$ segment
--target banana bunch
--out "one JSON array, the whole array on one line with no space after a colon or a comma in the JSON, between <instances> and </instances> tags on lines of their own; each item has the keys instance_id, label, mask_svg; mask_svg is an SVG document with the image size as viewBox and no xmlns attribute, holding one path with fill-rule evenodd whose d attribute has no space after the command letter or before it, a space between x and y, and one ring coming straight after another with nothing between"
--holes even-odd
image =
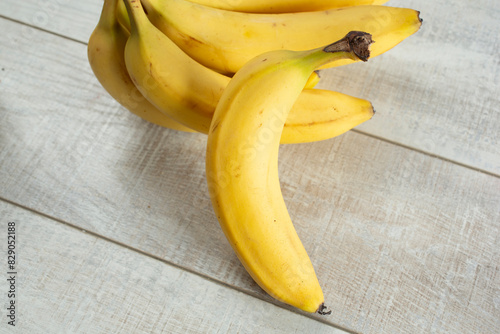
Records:
<instances>
[{"instance_id":1,"label":"banana bunch","mask_svg":"<svg viewBox=\"0 0 500 334\"><path fill-rule=\"evenodd\" d=\"M308 312L327 314L322 291L310 260L293 226L281 193L278 175L278 152L280 144L313 142L337 136L370 119L375 112L369 101L333 91L313 88L320 81L319 70L361 61L382 54L419 30L421 23L419 12L411 9L382 6L385 0L104 0L101 16L88 42L88 58L93 72L106 91L126 109L145 120L166 128L207 134L206 175L212 204L223 231L240 260L253 279L274 298Z\"/></svg>"}]
</instances>

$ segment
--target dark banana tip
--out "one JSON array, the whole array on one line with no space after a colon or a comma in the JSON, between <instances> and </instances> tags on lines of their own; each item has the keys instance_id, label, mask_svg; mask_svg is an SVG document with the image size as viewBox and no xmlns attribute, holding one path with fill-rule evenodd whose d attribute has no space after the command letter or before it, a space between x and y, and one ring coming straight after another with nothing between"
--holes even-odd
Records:
<instances>
[{"instance_id":1,"label":"dark banana tip","mask_svg":"<svg viewBox=\"0 0 500 334\"><path fill-rule=\"evenodd\" d=\"M329 315L333 312L330 310L328 310L328 309L324 304L323 302L319 307L317 311L318 314L323 315Z\"/></svg>"},{"instance_id":2,"label":"dark banana tip","mask_svg":"<svg viewBox=\"0 0 500 334\"><path fill-rule=\"evenodd\" d=\"M370 101L370 105L372 110L372 118L376 113L376 112L375 108L374 108L372 103Z\"/></svg>"}]
</instances>

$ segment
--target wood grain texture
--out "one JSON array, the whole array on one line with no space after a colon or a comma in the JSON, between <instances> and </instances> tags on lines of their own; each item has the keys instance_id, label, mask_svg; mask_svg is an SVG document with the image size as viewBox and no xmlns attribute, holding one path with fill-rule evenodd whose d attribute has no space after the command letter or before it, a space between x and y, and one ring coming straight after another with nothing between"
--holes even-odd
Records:
<instances>
[{"instance_id":1,"label":"wood grain texture","mask_svg":"<svg viewBox=\"0 0 500 334\"><path fill-rule=\"evenodd\" d=\"M285 182L284 189L292 216L316 266L319 277L335 306L333 317L341 319L340 324L364 333L425 333L429 332L450 333L459 332L482 333L498 330L500 324L499 291L500 235L500 180L417 153L395 148L386 143L355 135L348 135L335 142L331 149L325 144L322 155L318 155L302 164L294 159L301 155L299 146L282 151L282 178ZM296 173L299 165L309 173ZM324 166L311 175L310 171L318 170L317 165Z\"/></svg>"},{"instance_id":2,"label":"wood grain texture","mask_svg":"<svg viewBox=\"0 0 500 334\"><path fill-rule=\"evenodd\" d=\"M80 41L86 42L98 21L104 0L95 0L82 2L78 1L64 0L32 0L19 2L11 0L3 0L0 10L0 15L24 23L24 24ZM31 39L31 30L26 27L22 27L19 36L26 39Z\"/></svg>"},{"instance_id":3,"label":"wood grain texture","mask_svg":"<svg viewBox=\"0 0 500 334\"><path fill-rule=\"evenodd\" d=\"M500 176L500 144L499 140L500 116L499 110L500 96L500 64L498 60L500 36L497 32L500 28L498 4L491 0L482 0L473 2L453 1L441 2L412 0L408 1L391 1L387 5L419 9L423 23L421 30L388 52L363 64L355 64L326 71L318 87L336 88L348 94L365 98L373 103L377 113L372 120L361 125L358 129L363 132L423 151Z\"/></svg>"},{"instance_id":4,"label":"wood grain texture","mask_svg":"<svg viewBox=\"0 0 500 334\"><path fill-rule=\"evenodd\" d=\"M285 199L300 236L313 261L333 315L322 320L363 333L402 333L439 332L497 333L500 326L500 224L500 180L495 177L352 131L336 139L317 143L282 146L280 154L280 175ZM121 108L108 96L93 77L87 64L84 45L39 31L32 30L33 42L25 43L20 39L3 37L0 57L3 66L0 97L0 196L111 239L159 259L273 303L253 282L239 263L222 234L212 211L207 193L204 172L205 136L165 130L142 121ZM0 28L13 36L22 28L19 24L0 19ZM75 261L86 261L76 254ZM135 268L128 268L131 276Z\"/></svg>"},{"instance_id":5,"label":"wood grain texture","mask_svg":"<svg viewBox=\"0 0 500 334\"><path fill-rule=\"evenodd\" d=\"M6 324L4 312L0 324L0 333L42 333L46 334L89 333L201 333L304 333L308 332L340 334L346 332L296 314L211 281L99 238L4 202L0 200L0 233L6 235L8 221L16 221L17 247L19 262L17 268L17 321L15 329ZM0 279L0 291L8 291L6 280ZM6 242L1 242L2 254L6 254Z\"/></svg>"},{"instance_id":6,"label":"wood grain texture","mask_svg":"<svg viewBox=\"0 0 500 334\"><path fill-rule=\"evenodd\" d=\"M500 28L498 7L495 0L480 0L473 3L454 0L438 3L432 1L399 0L387 2L391 6L413 8L421 11L424 22L421 30L387 53L372 59L366 64L356 64L328 70L322 72L322 80L318 87L335 90L371 100L378 114L371 120L361 125L358 130L371 135L500 176L500 147L498 132L500 125L500 114L497 107L500 103L500 64L498 60L500 37L497 32ZM4 0L5 4L0 9L0 14L71 38L86 43L98 19L103 0L79 1L68 1L48 0L43 2L27 0L20 4L13 0ZM31 30L23 28L22 35L29 38Z\"/></svg>"}]
</instances>

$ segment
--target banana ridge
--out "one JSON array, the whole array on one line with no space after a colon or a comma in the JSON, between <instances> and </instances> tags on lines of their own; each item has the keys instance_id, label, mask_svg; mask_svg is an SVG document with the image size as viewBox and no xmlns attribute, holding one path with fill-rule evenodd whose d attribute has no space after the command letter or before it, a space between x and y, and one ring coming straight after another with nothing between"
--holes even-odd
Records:
<instances>
[{"instance_id":1,"label":"banana ridge","mask_svg":"<svg viewBox=\"0 0 500 334\"><path fill-rule=\"evenodd\" d=\"M344 7L364 5L381 5L387 2L389 0L240 0L236 1L218 0L189 0L192 2L210 7L232 11L252 13L283 13L302 12L317 11Z\"/></svg>"}]
</instances>

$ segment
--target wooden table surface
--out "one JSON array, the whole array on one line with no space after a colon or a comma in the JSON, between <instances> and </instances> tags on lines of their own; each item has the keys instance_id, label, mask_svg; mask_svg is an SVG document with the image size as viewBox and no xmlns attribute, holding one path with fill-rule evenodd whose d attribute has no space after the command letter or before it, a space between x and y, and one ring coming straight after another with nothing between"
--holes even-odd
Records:
<instances>
[{"instance_id":1,"label":"wooden table surface","mask_svg":"<svg viewBox=\"0 0 500 334\"><path fill-rule=\"evenodd\" d=\"M119 106L102 88L93 75L87 62L86 43L100 15L102 0L77 1L51 0L3 0L0 9L0 174L0 280L0 333L483 333L500 333L500 36L500 11L496 0L460 1L390 1L388 5L418 9L424 21L422 30L387 53L368 61L325 71L320 86L372 100L377 113L372 120L337 138L311 144L285 145L280 148L280 177L284 197L295 225L315 267L332 315L309 315L274 301L258 288L240 264L218 226L207 193L204 170L206 135L174 132L144 122ZM9 222L16 223L16 328L7 324L8 291L7 240Z\"/></svg>"}]
</instances>

